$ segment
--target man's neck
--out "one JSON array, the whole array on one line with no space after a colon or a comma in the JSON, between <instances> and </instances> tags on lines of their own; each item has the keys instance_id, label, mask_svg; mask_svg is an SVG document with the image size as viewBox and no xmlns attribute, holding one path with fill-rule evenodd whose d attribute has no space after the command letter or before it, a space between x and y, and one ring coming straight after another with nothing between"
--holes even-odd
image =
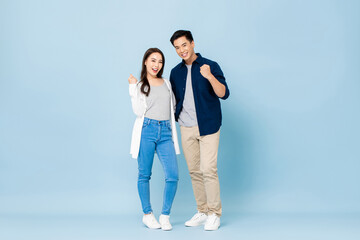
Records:
<instances>
[{"instance_id":1,"label":"man's neck","mask_svg":"<svg viewBox=\"0 0 360 240\"><path fill-rule=\"evenodd\" d=\"M198 56L194 53L192 57L191 55L191 58L187 61L185 61L185 64L188 65L192 65L192 63L196 60Z\"/></svg>"}]
</instances>

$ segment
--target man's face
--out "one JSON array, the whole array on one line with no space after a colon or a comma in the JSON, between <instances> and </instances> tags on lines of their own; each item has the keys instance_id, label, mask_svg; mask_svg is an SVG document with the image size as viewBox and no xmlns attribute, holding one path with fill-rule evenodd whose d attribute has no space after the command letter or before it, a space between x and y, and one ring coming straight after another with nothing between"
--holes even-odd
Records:
<instances>
[{"instance_id":1,"label":"man's face","mask_svg":"<svg viewBox=\"0 0 360 240\"><path fill-rule=\"evenodd\" d=\"M195 53L194 52L194 48L195 46L194 41L190 42L191 41L187 40L185 36L182 36L174 41L174 46L177 53L181 58L185 60L185 62L186 62L194 57Z\"/></svg>"}]
</instances>

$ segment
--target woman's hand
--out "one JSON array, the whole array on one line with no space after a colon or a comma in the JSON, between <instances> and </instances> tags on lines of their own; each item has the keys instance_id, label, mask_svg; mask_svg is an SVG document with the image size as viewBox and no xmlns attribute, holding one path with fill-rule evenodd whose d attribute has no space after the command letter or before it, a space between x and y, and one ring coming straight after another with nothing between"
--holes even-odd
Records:
<instances>
[{"instance_id":1,"label":"woman's hand","mask_svg":"<svg viewBox=\"0 0 360 240\"><path fill-rule=\"evenodd\" d=\"M137 82L137 80L131 73L128 79L129 84L136 84Z\"/></svg>"}]
</instances>

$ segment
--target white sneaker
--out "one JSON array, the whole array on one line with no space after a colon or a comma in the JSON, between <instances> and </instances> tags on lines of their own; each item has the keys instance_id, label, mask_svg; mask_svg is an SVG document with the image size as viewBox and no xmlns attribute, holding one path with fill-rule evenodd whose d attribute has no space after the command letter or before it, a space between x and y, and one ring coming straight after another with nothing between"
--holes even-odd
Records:
<instances>
[{"instance_id":1,"label":"white sneaker","mask_svg":"<svg viewBox=\"0 0 360 240\"><path fill-rule=\"evenodd\" d=\"M220 217L219 217L214 213L210 215L209 215L205 223L204 230L210 231L217 230L220 226Z\"/></svg>"},{"instance_id":2,"label":"white sneaker","mask_svg":"<svg viewBox=\"0 0 360 240\"><path fill-rule=\"evenodd\" d=\"M149 214L144 215L142 220L143 222L148 228L153 229L157 229L161 228L161 226L153 214L153 213Z\"/></svg>"},{"instance_id":3,"label":"white sneaker","mask_svg":"<svg viewBox=\"0 0 360 240\"><path fill-rule=\"evenodd\" d=\"M172 229L172 225L170 224L169 217L170 217L169 215L165 215L161 214L159 218L159 222L161 226L161 229L167 231L171 230Z\"/></svg>"},{"instance_id":4,"label":"white sneaker","mask_svg":"<svg viewBox=\"0 0 360 240\"><path fill-rule=\"evenodd\" d=\"M207 215L204 213L199 212L197 213L189 220L185 222L185 226L191 227L203 225L205 222L207 218Z\"/></svg>"}]
</instances>

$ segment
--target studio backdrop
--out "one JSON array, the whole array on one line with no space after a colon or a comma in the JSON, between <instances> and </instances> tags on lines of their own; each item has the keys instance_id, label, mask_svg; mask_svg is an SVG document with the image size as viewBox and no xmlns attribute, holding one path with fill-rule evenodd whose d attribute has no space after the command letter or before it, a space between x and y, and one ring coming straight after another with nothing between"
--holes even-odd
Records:
<instances>
[{"instance_id":1,"label":"studio backdrop","mask_svg":"<svg viewBox=\"0 0 360 240\"><path fill-rule=\"evenodd\" d=\"M132 112L127 80L130 74L139 78L143 54L150 47L159 47L165 54L164 78L168 78L172 68L181 61L169 40L174 31L181 29L192 30L196 51L221 65L230 90L230 98L221 102L223 116L218 161L218 165L223 211L256 212L360 212L360 137L360 28L359 1L341 0L289 1L285 0L225 1L186 0L182 1L109 1L39 1L0 1L0 214L120 214L127 213L142 214L137 191L137 163L129 154L132 128L135 116ZM183 154L178 156L180 172L179 186L173 207L173 213L185 212L191 215L196 208L189 175ZM155 211L160 212L164 182L164 176L159 161L155 157L151 187L151 198Z\"/></svg>"}]
</instances>

